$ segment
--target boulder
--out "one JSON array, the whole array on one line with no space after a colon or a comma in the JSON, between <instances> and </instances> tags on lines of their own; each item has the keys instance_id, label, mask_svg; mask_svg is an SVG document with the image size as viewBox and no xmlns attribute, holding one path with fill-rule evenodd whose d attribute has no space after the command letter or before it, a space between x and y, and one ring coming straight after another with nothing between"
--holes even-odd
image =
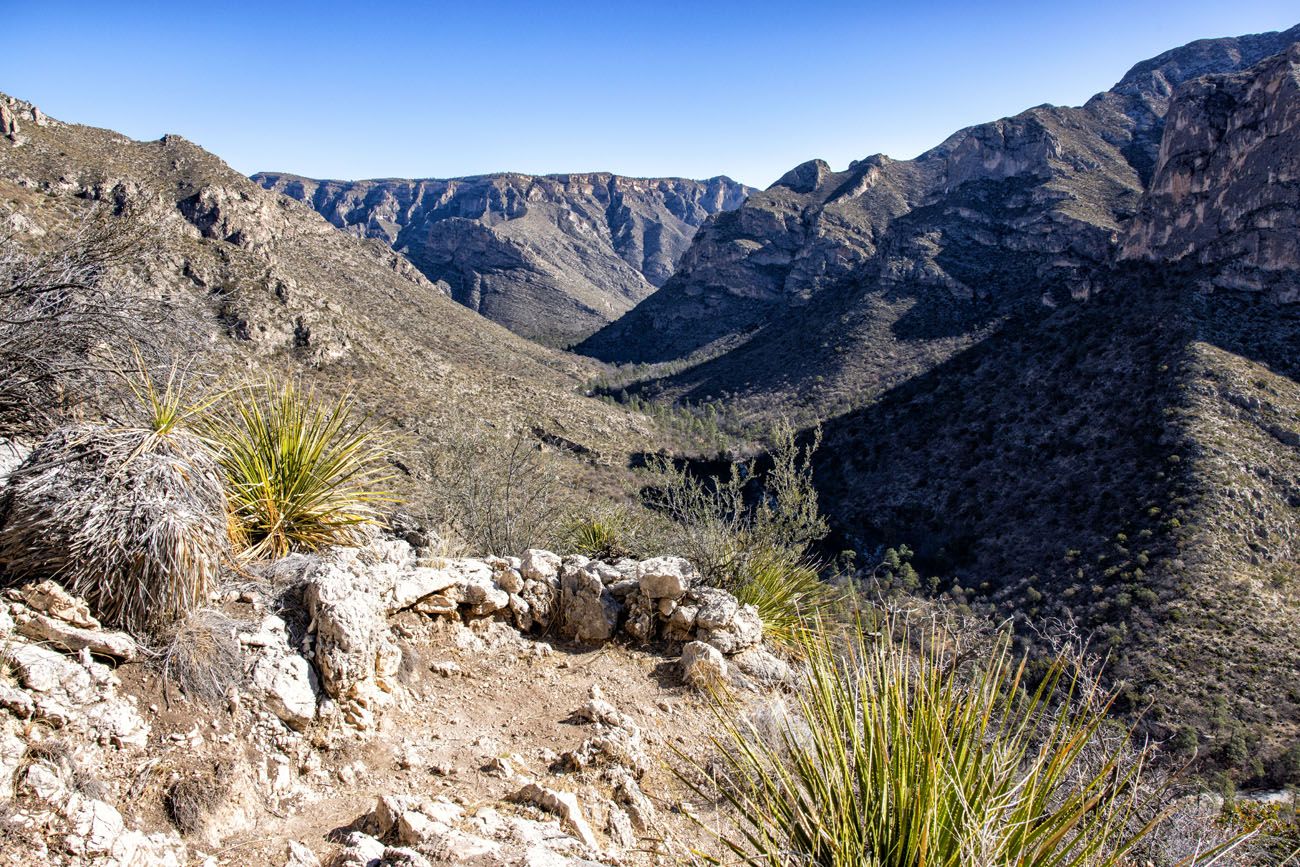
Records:
<instances>
[{"instance_id":1,"label":"boulder","mask_svg":"<svg viewBox=\"0 0 1300 867\"><path fill-rule=\"evenodd\" d=\"M533 782L526 785L515 793L512 798L515 802L531 804L558 816L569 831L580 841L595 851L599 850L598 842L590 826L585 818L577 797L573 793L557 791Z\"/></svg>"},{"instance_id":2,"label":"boulder","mask_svg":"<svg viewBox=\"0 0 1300 867\"><path fill-rule=\"evenodd\" d=\"M696 577L696 571L688 561L680 557L658 557L641 562L637 569L637 578L641 591L648 599L679 599L689 590L692 582Z\"/></svg>"},{"instance_id":3,"label":"boulder","mask_svg":"<svg viewBox=\"0 0 1300 867\"><path fill-rule=\"evenodd\" d=\"M598 572L588 567L588 562L578 565L566 564L561 580L560 606L561 616L561 636L586 643L602 642L611 638L617 629L622 606L605 585Z\"/></svg>"},{"instance_id":4,"label":"boulder","mask_svg":"<svg viewBox=\"0 0 1300 867\"><path fill-rule=\"evenodd\" d=\"M402 573L395 582L387 607L390 614L416 605L434 594L439 594L457 586L460 582L460 576L447 570L422 567L416 567Z\"/></svg>"},{"instance_id":5,"label":"boulder","mask_svg":"<svg viewBox=\"0 0 1300 867\"><path fill-rule=\"evenodd\" d=\"M22 588L19 592L23 602L34 611L56 618L73 626L88 629L98 629L102 624L91 614L88 604L83 600L70 594L60 585L50 580L45 580Z\"/></svg>"},{"instance_id":6,"label":"boulder","mask_svg":"<svg viewBox=\"0 0 1300 867\"><path fill-rule=\"evenodd\" d=\"M264 653L254 665L251 680L266 706L287 725L296 730L302 730L315 719L317 708L316 676L307 660L297 654L289 653L282 654Z\"/></svg>"},{"instance_id":7,"label":"boulder","mask_svg":"<svg viewBox=\"0 0 1300 867\"><path fill-rule=\"evenodd\" d=\"M760 646L756 646L743 651L730 659L731 664L743 674L764 686L770 687L793 683L796 675L790 665Z\"/></svg>"},{"instance_id":8,"label":"boulder","mask_svg":"<svg viewBox=\"0 0 1300 867\"><path fill-rule=\"evenodd\" d=\"M401 652L387 626L383 587L376 588L374 571L344 559L321 561L307 570L304 601L315 628L315 658L323 690L338 703L347 722L361 729L373 728L375 711L391 703L395 685L394 678L401 664Z\"/></svg>"},{"instance_id":9,"label":"boulder","mask_svg":"<svg viewBox=\"0 0 1300 867\"><path fill-rule=\"evenodd\" d=\"M87 649L95 655L111 657L124 662L134 661L139 654L139 648L134 639L126 633L79 627L43 614L32 614L19 617L17 630L21 635L48 643L56 648L71 652Z\"/></svg>"},{"instance_id":10,"label":"boulder","mask_svg":"<svg viewBox=\"0 0 1300 867\"><path fill-rule=\"evenodd\" d=\"M527 549L521 558L520 570L524 578L553 584L557 583L562 561L559 556L551 552L539 549Z\"/></svg>"},{"instance_id":11,"label":"boulder","mask_svg":"<svg viewBox=\"0 0 1300 867\"><path fill-rule=\"evenodd\" d=\"M754 606L741 604L730 594L720 590L710 589L697 592L696 596L700 604L695 620L697 639L712 645L726 655L732 655L759 644L762 639L762 623Z\"/></svg>"},{"instance_id":12,"label":"boulder","mask_svg":"<svg viewBox=\"0 0 1300 867\"><path fill-rule=\"evenodd\" d=\"M689 685L699 689L715 688L726 682L728 675L727 662L719 648L701 641L694 641L684 645L679 664L683 681Z\"/></svg>"},{"instance_id":13,"label":"boulder","mask_svg":"<svg viewBox=\"0 0 1300 867\"><path fill-rule=\"evenodd\" d=\"M302 842L291 840L287 844L286 860L284 867L321 867L321 862L312 850Z\"/></svg>"}]
</instances>

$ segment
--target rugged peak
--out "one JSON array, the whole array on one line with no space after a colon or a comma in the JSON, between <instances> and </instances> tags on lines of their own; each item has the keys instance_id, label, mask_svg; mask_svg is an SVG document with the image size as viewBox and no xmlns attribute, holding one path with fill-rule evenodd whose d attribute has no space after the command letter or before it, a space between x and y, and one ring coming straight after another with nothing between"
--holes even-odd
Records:
<instances>
[{"instance_id":1,"label":"rugged peak","mask_svg":"<svg viewBox=\"0 0 1300 867\"><path fill-rule=\"evenodd\" d=\"M1223 288L1264 292L1279 301L1300 301L1300 240L1300 190L1280 180L1300 174L1300 153L1294 145L1300 137L1300 42L1246 71L1201 77L1178 88L1168 110L1155 176L1122 246L1123 259L1196 262L1203 289Z\"/></svg>"},{"instance_id":2,"label":"rugged peak","mask_svg":"<svg viewBox=\"0 0 1300 867\"><path fill-rule=\"evenodd\" d=\"M786 187L797 193L804 194L810 193L819 187L833 173L829 165L821 159L813 159L799 165L789 171L774 183L773 187Z\"/></svg>"},{"instance_id":3,"label":"rugged peak","mask_svg":"<svg viewBox=\"0 0 1300 867\"><path fill-rule=\"evenodd\" d=\"M1300 40L1300 24L1287 30L1225 38L1202 39L1165 52L1133 66L1109 92L1122 98L1125 103L1125 111L1142 127L1163 116L1176 88L1183 83L1207 74L1232 72L1248 68L1271 56L1286 50L1289 45Z\"/></svg>"},{"instance_id":4,"label":"rugged peak","mask_svg":"<svg viewBox=\"0 0 1300 867\"><path fill-rule=\"evenodd\" d=\"M555 346L575 342L623 313L668 280L699 226L711 215L738 208L753 190L724 176L703 181L678 178L633 178L602 172L543 175L504 173L448 179L315 180L294 175L264 173L252 176L257 184L307 203L337 227L353 235L380 239L402 253L432 281L445 285L454 299L524 336Z\"/></svg>"}]
</instances>

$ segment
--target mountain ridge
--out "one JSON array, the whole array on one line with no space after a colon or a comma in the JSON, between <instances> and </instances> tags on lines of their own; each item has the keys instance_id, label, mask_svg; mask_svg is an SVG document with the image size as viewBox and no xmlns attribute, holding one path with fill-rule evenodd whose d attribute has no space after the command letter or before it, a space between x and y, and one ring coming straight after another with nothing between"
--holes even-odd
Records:
<instances>
[{"instance_id":1,"label":"mountain ridge","mask_svg":"<svg viewBox=\"0 0 1300 867\"><path fill-rule=\"evenodd\" d=\"M816 481L841 546L853 551L869 585L884 551L907 545L934 591L999 619L1010 618L1027 646L1038 646L1041 622L1069 623L1107 652L1125 710L1151 708L1144 723L1157 738L1179 737L1204 772L1226 769L1257 784L1295 781L1286 761L1300 742L1300 694L1277 690L1264 672L1300 670L1300 547L1300 388L1293 348L1300 343L1300 45L1300 27L1279 33L1195 43L1136 65L1119 86L1076 108L1042 107L962 130L911 162L873 155L837 173L820 160L803 163L736 211L710 218L666 287L577 348L605 361L651 364L642 379L617 386L644 400L724 403L742 419L761 423L784 414L824 430Z\"/></svg>"},{"instance_id":2,"label":"mountain ridge","mask_svg":"<svg viewBox=\"0 0 1300 867\"><path fill-rule=\"evenodd\" d=\"M550 345L569 344L614 319L650 293L671 274L699 224L711 214L739 206L751 189L722 176L699 181L680 178L630 178L602 171L543 175L504 172L458 178L382 179L355 181L319 180L293 175L260 172L252 176L256 183L309 204L335 226L357 236L379 238L403 254L454 299L522 335Z\"/></svg>"}]
</instances>

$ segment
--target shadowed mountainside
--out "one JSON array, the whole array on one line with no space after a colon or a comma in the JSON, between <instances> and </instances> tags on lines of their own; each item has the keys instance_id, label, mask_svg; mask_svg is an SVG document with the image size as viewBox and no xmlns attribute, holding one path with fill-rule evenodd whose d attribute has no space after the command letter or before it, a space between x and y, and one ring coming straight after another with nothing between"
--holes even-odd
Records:
<instances>
[{"instance_id":1,"label":"shadowed mountainside","mask_svg":"<svg viewBox=\"0 0 1300 867\"><path fill-rule=\"evenodd\" d=\"M699 402L726 396L754 417L780 411L806 418L829 416L868 403L888 388L933 367L984 337L1015 311L1087 298L1102 284L1128 222L1136 214L1155 163L1172 90L1195 75L1241 70L1300 40L1299 26L1283 33L1196 42L1137 65L1117 85L1078 108L1036 107L1014 117L965 129L911 162L873 155L838 173L819 160L802 164L737 210L707 220L673 277L655 294L575 348L580 352L615 363L668 363L668 372L641 384L647 394Z\"/></svg>"},{"instance_id":2,"label":"shadowed mountainside","mask_svg":"<svg viewBox=\"0 0 1300 867\"><path fill-rule=\"evenodd\" d=\"M727 401L757 420L784 413L825 421L817 484L839 531L869 571L887 546L909 545L939 593L1019 622L1027 642L1051 619L1075 623L1109 654L1128 709L1154 705L1146 721L1161 736L1172 735L1208 769L1225 766L1258 783L1296 782L1300 769L1286 766L1299 738L1300 692L1278 684L1300 669L1300 388L1295 353L1300 336L1300 120L1300 27L1282 33L1193 43L1136 66L1117 86L1079 108L1043 107L961 132L912 162L872 157L836 174L817 160L800 166L736 211L710 219L666 287L579 348L606 360L664 363L628 391L662 399Z\"/></svg>"}]
</instances>

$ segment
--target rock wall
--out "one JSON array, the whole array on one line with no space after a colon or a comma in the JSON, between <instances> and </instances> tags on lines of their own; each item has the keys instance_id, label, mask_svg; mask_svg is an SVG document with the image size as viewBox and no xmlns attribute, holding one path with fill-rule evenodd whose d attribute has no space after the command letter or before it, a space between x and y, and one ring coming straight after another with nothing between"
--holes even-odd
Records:
<instances>
[{"instance_id":1,"label":"rock wall","mask_svg":"<svg viewBox=\"0 0 1300 867\"><path fill-rule=\"evenodd\" d=\"M1300 301L1300 46L1298 42L1285 52L1247 71L1229 75L1210 75L1191 82L1176 92L1167 116L1155 176L1123 243L1121 258L1140 261L1195 263L1195 279L1207 290L1218 288L1260 292L1279 302Z\"/></svg>"}]
</instances>

